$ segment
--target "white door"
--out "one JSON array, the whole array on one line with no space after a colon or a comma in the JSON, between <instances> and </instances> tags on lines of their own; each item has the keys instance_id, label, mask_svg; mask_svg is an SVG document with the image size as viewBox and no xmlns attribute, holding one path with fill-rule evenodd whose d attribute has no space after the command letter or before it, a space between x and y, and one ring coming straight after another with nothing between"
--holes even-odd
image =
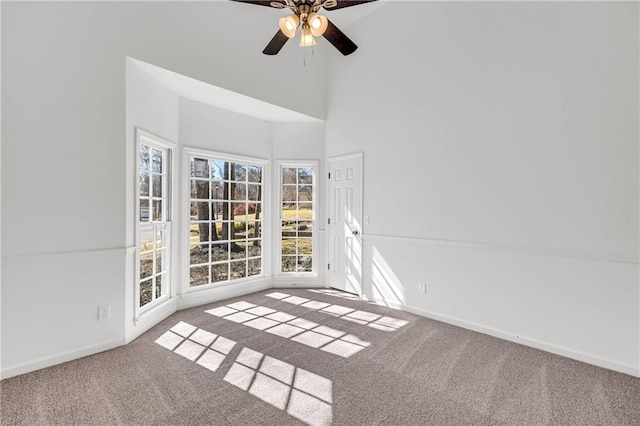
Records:
<instances>
[{"instance_id":1,"label":"white door","mask_svg":"<svg viewBox=\"0 0 640 426\"><path fill-rule=\"evenodd\" d=\"M328 282L331 287L359 295L362 295L362 239L361 235L362 227L361 223L362 213L362 171L363 164L362 153L329 159L329 188L328 241L329 251Z\"/></svg>"}]
</instances>

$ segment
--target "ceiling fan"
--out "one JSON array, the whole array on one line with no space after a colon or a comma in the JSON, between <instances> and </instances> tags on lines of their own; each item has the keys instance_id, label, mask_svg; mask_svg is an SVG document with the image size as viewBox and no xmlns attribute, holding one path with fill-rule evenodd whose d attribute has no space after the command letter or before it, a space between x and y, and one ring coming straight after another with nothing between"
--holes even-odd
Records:
<instances>
[{"instance_id":1,"label":"ceiling fan","mask_svg":"<svg viewBox=\"0 0 640 426\"><path fill-rule=\"evenodd\" d=\"M319 9L334 10L372 2L377 0L254 0L231 0L238 2L282 9L289 8L293 13L279 20L279 29L262 53L269 55L276 55L282 48L287 41L295 36L296 30L301 25L301 36L299 45L303 48L316 45L315 37L323 36L328 41L345 56L351 54L357 49L357 45L323 15L318 14Z\"/></svg>"}]
</instances>

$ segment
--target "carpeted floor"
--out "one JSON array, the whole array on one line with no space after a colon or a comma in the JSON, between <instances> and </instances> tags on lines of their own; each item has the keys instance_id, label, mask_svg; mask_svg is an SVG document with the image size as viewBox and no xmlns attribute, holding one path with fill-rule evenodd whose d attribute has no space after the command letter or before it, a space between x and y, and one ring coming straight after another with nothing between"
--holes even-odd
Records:
<instances>
[{"instance_id":1,"label":"carpeted floor","mask_svg":"<svg viewBox=\"0 0 640 426\"><path fill-rule=\"evenodd\" d=\"M1 425L133 425L152 424L175 425L277 425L300 424L373 425L461 425L465 424L552 425L640 425L640 379L606 370L403 312L368 303L337 293L299 289L267 291L178 312L127 346L10 379L1 382Z\"/></svg>"}]
</instances>

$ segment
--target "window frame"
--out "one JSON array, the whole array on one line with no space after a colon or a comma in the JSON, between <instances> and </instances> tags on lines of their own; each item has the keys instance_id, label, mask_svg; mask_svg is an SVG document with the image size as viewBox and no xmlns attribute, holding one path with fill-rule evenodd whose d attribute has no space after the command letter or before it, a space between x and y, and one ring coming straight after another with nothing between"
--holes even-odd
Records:
<instances>
[{"instance_id":1,"label":"window frame","mask_svg":"<svg viewBox=\"0 0 640 426\"><path fill-rule=\"evenodd\" d=\"M177 145L165 139L136 127L135 142L135 174L134 178L135 194L135 243L134 294L134 305L135 319L170 300L175 291L175 256L176 252L174 231L175 205L174 189L176 173L176 167L175 154ZM140 287L141 281L140 276L141 258L141 227L147 225L165 224L166 248L166 255L163 259L163 265L166 265L165 279L166 279L163 295L140 307ZM166 152L162 186L166 192L162 198L167 200L163 208L163 220L156 222L152 221L146 222L140 222L140 193L139 186L140 164L140 150L142 144ZM149 215L152 215L152 203L150 199ZM151 179L150 184L150 192L153 184Z\"/></svg>"},{"instance_id":2,"label":"window frame","mask_svg":"<svg viewBox=\"0 0 640 426\"><path fill-rule=\"evenodd\" d=\"M183 168L182 172L183 186L183 194L181 208L184 215L182 222L185 231L181 237L183 250L181 254L182 264L181 272L182 280L182 292L187 293L221 288L264 279L269 273L268 268L270 257L268 247L270 247L270 226L271 218L267 216L271 215L270 194L270 163L268 159L246 156L199 148L184 146L182 150ZM262 231L261 252L261 270L260 274L229 280L209 283L195 286L190 285L190 233L191 217L190 213L191 203L191 157L201 157L209 160L251 164L262 167L261 197L262 208L261 212L263 216L261 220ZM234 260L228 259L227 264ZM244 259L250 259L246 255ZM211 267L211 261L207 264Z\"/></svg>"},{"instance_id":3,"label":"window frame","mask_svg":"<svg viewBox=\"0 0 640 426\"><path fill-rule=\"evenodd\" d=\"M318 227L319 207L318 199L319 177L319 162L315 160L279 160L277 163L277 170L278 176L277 180L278 188L277 192L278 196L278 211L276 215L277 225L277 250L274 252L277 253L275 270L278 276L285 277L302 277L307 278L314 277L318 277L319 273L318 264L320 260L319 256L318 235L320 231ZM305 272L294 272L282 271L282 222L283 186L284 185L282 170L285 168L312 168L312 209L313 213L311 221L312 235L312 270Z\"/></svg>"}]
</instances>

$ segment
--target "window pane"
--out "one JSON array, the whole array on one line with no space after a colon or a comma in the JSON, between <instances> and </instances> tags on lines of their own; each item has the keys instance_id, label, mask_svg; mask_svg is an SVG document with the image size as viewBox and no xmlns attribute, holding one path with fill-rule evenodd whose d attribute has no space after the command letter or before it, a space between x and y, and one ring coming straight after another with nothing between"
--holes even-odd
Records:
<instances>
[{"instance_id":1,"label":"window pane","mask_svg":"<svg viewBox=\"0 0 640 426\"><path fill-rule=\"evenodd\" d=\"M262 182L262 167L260 166L249 166L248 181L251 182Z\"/></svg>"},{"instance_id":2,"label":"window pane","mask_svg":"<svg viewBox=\"0 0 640 426\"><path fill-rule=\"evenodd\" d=\"M281 268L282 272L295 272L296 268L296 257L294 256L282 256L282 261Z\"/></svg>"},{"instance_id":3,"label":"window pane","mask_svg":"<svg viewBox=\"0 0 640 426\"><path fill-rule=\"evenodd\" d=\"M191 185L191 199L208 200L210 196L209 190L210 184L208 180L192 180Z\"/></svg>"},{"instance_id":4,"label":"window pane","mask_svg":"<svg viewBox=\"0 0 640 426\"><path fill-rule=\"evenodd\" d=\"M149 220L149 200L147 199L141 199L140 202L140 222L148 222Z\"/></svg>"},{"instance_id":5,"label":"window pane","mask_svg":"<svg viewBox=\"0 0 640 426\"><path fill-rule=\"evenodd\" d=\"M228 280L228 263L223 264L211 265L211 272L212 282L219 282Z\"/></svg>"},{"instance_id":6,"label":"window pane","mask_svg":"<svg viewBox=\"0 0 640 426\"><path fill-rule=\"evenodd\" d=\"M191 244L196 243L203 242L207 241L206 236L206 234L202 235L201 234L202 228L200 223L196 223L192 222L191 221L189 230L190 236L190 242ZM202 224L208 225L208 223L204 223Z\"/></svg>"},{"instance_id":7,"label":"window pane","mask_svg":"<svg viewBox=\"0 0 640 426\"><path fill-rule=\"evenodd\" d=\"M298 234L296 234L297 228L297 222L295 221L283 221L282 224L282 237L294 237Z\"/></svg>"},{"instance_id":8,"label":"window pane","mask_svg":"<svg viewBox=\"0 0 640 426\"><path fill-rule=\"evenodd\" d=\"M249 184L248 186L247 199L251 201L261 201L261 185L253 184Z\"/></svg>"},{"instance_id":9,"label":"window pane","mask_svg":"<svg viewBox=\"0 0 640 426\"><path fill-rule=\"evenodd\" d=\"M232 185L234 189L233 194L233 199L236 200L246 200L247 198L247 184L243 183L235 183Z\"/></svg>"},{"instance_id":10,"label":"window pane","mask_svg":"<svg viewBox=\"0 0 640 426\"><path fill-rule=\"evenodd\" d=\"M263 210L262 203L256 202L255 203L251 202L248 205L249 219L260 219Z\"/></svg>"},{"instance_id":11,"label":"window pane","mask_svg":"<svg viewBox=\"0 0 640 426\"><path fill-rule=\"evenodd\" d=\"M211 262L227 261L229 257L229 243L217 243L212 245L211 254Z\"/></svg>"},{"instance_id":12,"label":"window pane","mask_svg":"<svg viewBox=\"0 0 640 426\"><path fill-rule=\"evenodd\" d=\"M242 259L247 257L246 254L246 243L244 242L233 242L235 243L231 243L231 259Z\"/></svg>"},{"instance_id":13,"label":"window pane","mask_svg":"<svg viewBox=\"0 0 640 426\"><path fill-rule=\"evenodd\" d=\"M224 161L214 160L211 163L211 171L210 178L217 181L228 180L228 163Z\"/></svg>"},{"instance_id":14,"label":"window pane","mask_svg":"<svg viewBox=\"0 0 640 426\"><path fill-rule=\"evenodd\" d=\"M152 281L150 278L149 280L143 281L140 284L140 305L141 307L147 304L152 301Z\"/></svg>"},{"instance_id":15,"label":"window pane","mask_svg":"<svg viewBox=\"0 0 640 426\"><path fill-rule=\"evenodd\" d=\"M248 242L247 249L247 257L257 257L262 255L261 245L261 241L259 240L253 240Z\"/></svg>"},{"instance_id":16,"label":"window pane","mask_svg":"<svg viewBox=\"0 0 640 426\"><path fill-rule=\"evenodd\" d=\"M261 238L262 236L262 222L260 221L250 221L252 222L248 222L248 238Z\"/></svg>"},{"instance_id":17,"label":"window pane","mask_svg":"<svg viewBox=\"0 0 640 426\"><path fill-rule=\"evenodd\" d=\"M297 182L297 172L295 168L283 168L282 171L282 182L285 184L296 184Z\"/></svg>"},{"instance_id":18,"label":"window pane","mask_svg":"<svg viewBox=\"0 0 640 426\"><path fill-rule=\"evenodd\" d=\"M283 239L282 242L282 254L285 255L295 255L297 250L296 245L296 240L294 239Z\"/></svg>"},{"instance_id":19,"label":"window pane","mask_svg":"<svg viewBox=\"0 0 640 426\"><path fill-rule=\"evenodd\" d=\"M167 241L165 237L166 235L166 229L162 225L158 226L157 227L157 228L155 236L155 246L157 249L161 248L165 248L166 246Z\"/></svg>"},{"instance_id":20,"label":"window pane","mask_svg":"<svg viewBox=\"0 0 640 426\"><path fill-rule=\"evenodd\" d=\"M156 149L151 150L153 154L152 163L152 171L155 173L162 173L163 171L163 155L161 151Z\"/></svg>"},{"instance_id":21,"label":"window pane","mask_svg":"<svg viewBox=\"0 0 640 426\"><path fill-rule=\"evenodd\" d=\"M311 238L301 238L299 239L298 240L298 254L309 255L313 255L312 240Z\"/></svg>"},{"instance_id":22,"label":"window pane","mask_svg":"<svg viewBox=\"0 0 640 426\"><path fill-rule=\"evenodd\" d=\"M285 202L290 201L288 202L293 202L297 201L297 189L298 187L294 185L283 185L282 190L282 200Z\"/></svg>"},{"instance_id":23,"label":"window pane","mask_svg":"<svg viewBox=\"0 0 640 426\"><path fill-rule=\"evenodd\" d=\"M242 260L244 261L236 261L230 262L231 275L231 279L237 279L246 277L246 260Z\"/></svg>"},{"instance_id":24,"label":"window pane","mask_svg":"<svg viewBox=\"0 0 640 426\"><path fill-rule=\"evenodd\" d=\"M152 175L153 187L153 191L152 196L155 197L161 197L163 196L162 187L162 181L163 175L154 174Z\"/></svg>"},{"instance_id":25,"label":"window pane","mask_svg":"<svg viewBox=\"0 0 640 426\"><path fill-rule=\"evenodd\" d=\"M190 251L190 265L194 265L203 264L209 263L209 248L208 244L199 244L197 245L191 246Z\"/></svg>"},{"instance_id":26,"label":"window pane","mask_svg":"<svg viewBox=\"0 0 640 426\"><path fill-rule=\"evenodd\" d=\"M149 147L145 145L140 145L140 162L139 166L141 172L147 172L151 169L150 168Z\"/></svg>"},{"instance_id":27,"label":"window pane","mask_svg":"<svg viewBox=\"0 0 640 426\"><path fill-rule=\"evenodd\" d=\"M153 226L140 226L140 253L153 250L154 230Z\"/></svg>"},{"instance_id":28,"label":"window pane","mask_svg":"<svg viewBox=\"0 0 640 426\"><path fill-rule=\"evenodd\" d=\"M295 203L286 203L282 205L281 217L283 221L294 219L292 220L295 220L297 216L296 208L297 210L297 204Z\"/></svg>"},{"instance_id":29,"label":"window pane","mask_svg":"<svg viewBox=\"0 0 640 426\"><path fill-rule=\"evenodd\" d=\"M164 272L163 267L163 266L166 267L167 266L163 264L165 254L165 250L157 250L155 253L155 269L154 274L158 274L162 272Z\"/></svg>"},{"instance_id":30,"label":"window pane","mask_svg":"<svg viewBox=\"0 0 640 426\"><path fill-rule=\"evenodd\" d=\"M191 176L198 178L209 178L209 161L206 159L197 158L193 158L191 162Z\"/></svg>"},{"instance_id":31,"label":"window pane","mask_svg":"<svg viewBox=\"0 0 640 426\"><path fill-rule=\"evenodd\" d=\"M210 220L210 213L209 209L211 203L202 201L192 201L190 210L191 220L206 221Z\"/></svg>"},{"instance_id":32,"label":"window pane","mask_svg":"<svg viewBox=\"0 0 640 426\"><path fill-rule=\"evenodd\" d=\"M311 237L312 235L312 222L310 221L298 221L297 226L298 236L307 237Z\"/></svg>"},{"instance_id":33,"label":"window pane","mask_svg":"<svg viewBox=\"0 0 640 426\"><path fill-rule=\"evenodd\" d=\"M219 222L218 229L219 233L218 235L220 240L229 240L231 236L229 232L230 227L230 223L228 222Z\"/></svg>"},{"instance_id":34,"label":"window pane","mask_svg":"<svg viewBox=\"0 0 640 426\"><path fill-rule=\"evenodd\" d=\"M209 266L199 266L195 267L190 267L190 285L195 286L207 284L209 283L209 275L208 277L209 270Z\"/></svg>"},{"instance_id":35,"label":"window pane","mask_svg":"<svg viewBox=\"0 0 640 426\"><path fill-rule=\"evenodd\" d=\"M235 232L234 234L235 238L239 239L244 238L246 237L247 227L247 223L244 221L235 221L234 220L233 225Z\"/></svg>"},{"instance_id":36,"label":"window pane","mask_svg":"<svg viewBox=\"0 0 640 426\"><path fill-rule=\"evenodd\" d=\"M152 276L153 270L153 253L148 253L141 256L140 263L140 278L141 280Z\"/></svg>"},{"instance_id":37,"label":"window pane","mask_svg":"<svg viewBox=\"0 0 640 426\"><path fill-rule=\"evenodd\" d=\"M297 205L298 209L297 216L300 219L305 219L309 220L313 219L313 204L311 203L301 203Z\"/></svg>"},{"instance_id":38,"label":"window pane","mask_svg":"<svg viewBox=\"0 0 640 426\"><path fill-rule=\"evenodd\" d=\"M218 200L223 200L224 190L223 192L224 186L224 185L222 181L217 181L217 180L211 182L211 199Z\"/></svg>"},{"instance_id":39,"label":"window pane","mask_svg":"<svg viewBox=\"0 0 640 426\"><path fill-rule=\"evenodd\" d=\"M211 237L212 241L222 240L227 239L228 227L228 222L223 222L220 220L216 220L218 221L213 222L211 228Z\"/></svg>"},{"instance_id":40,"label":"window pane","mask_svg":"<svg viewBox=\"0 0 640 426\"><path fill-rule=\"evenodd\" d=\"M150 173L141 171L139 174L139 195L142 197L148 197L149 195L149 174Z\"/></svg>"},{"instance_id":41,"label":"window pane","mask_svg":"<svg viewBox=\"0 0 640 426\"><path fill-rule=\"evenodd\" d=\"M229 180L242 181L246 181L247 179L247 165L240 163L234 163L233 166L232 171L232 175Z\"/></svg>"},{"instance_id":42,"label":"window pane","mask_svg":"<svg viewBox=\"0 0 640 426\"><path fill-rule=\"evenodd\" d=\"M306 202L313 201L313 190L311 186L307 185L303 185L298 187L298 201L302 202Z\"/></svg>"},{"instance_id":43,"label":"window pane","mask_svg":"<svg viewBox=\"0 0 640 426\"><path fill-rule=\"evenodd\" d=\"M249 276L252 276L261 274L261 259L259 258L257 259L250 259L248 262L248 268Z\"/></svg>"},{"instance_id":44,"label":"window pane","mask_svg":"<svg viewBox=\"0 0 640 426\"><path fill-rule=\"evenodd\" d=\"M155 299L160 298L163 294L163 279L166 274L161 274L156 277L156 292Z\"/></svg>"},{"instance_id":45,"label":"window pane","mask_svg":"<svg viewBox=\"0 0 640 426\"><path fill-rule=\"evenodd\" d=\"M234 217L239 216L241 216L243 219L246 211L246 203L242 202L242 203L238 202L234 202L230 204L233 211Z\"/></svg>"},{"instance_id":46,"label":"window pane","mask_svg":"<svg viewBox=\"0 0 640 426\"><path fill-rule=\"evenodd\" d=\"M162 207L162 201L160 200L153 200L153 220L156 221L161 221L163 220Z\"/></svg>"},{"instance_id":47,"label":"window pane","mask_svg":"<svg viewBox=\"0 0 640 426\"><path fill-rule=\"evenodd\" d=\"M312 168L302 168L298 169L298 183L301 184L312 184L312 177L313 175Z\"/></svg>"},{"instance_id":48,"label":"window pane","mask_svg":"<svg viewBox=\"0 0 640 426\"><path fill-rule=\"evenodd\" d=\"M300 272L312 272L312 260L311 256L302 256L298 258L298 266L297 271Z\"/></svg>"}]
</instances>

